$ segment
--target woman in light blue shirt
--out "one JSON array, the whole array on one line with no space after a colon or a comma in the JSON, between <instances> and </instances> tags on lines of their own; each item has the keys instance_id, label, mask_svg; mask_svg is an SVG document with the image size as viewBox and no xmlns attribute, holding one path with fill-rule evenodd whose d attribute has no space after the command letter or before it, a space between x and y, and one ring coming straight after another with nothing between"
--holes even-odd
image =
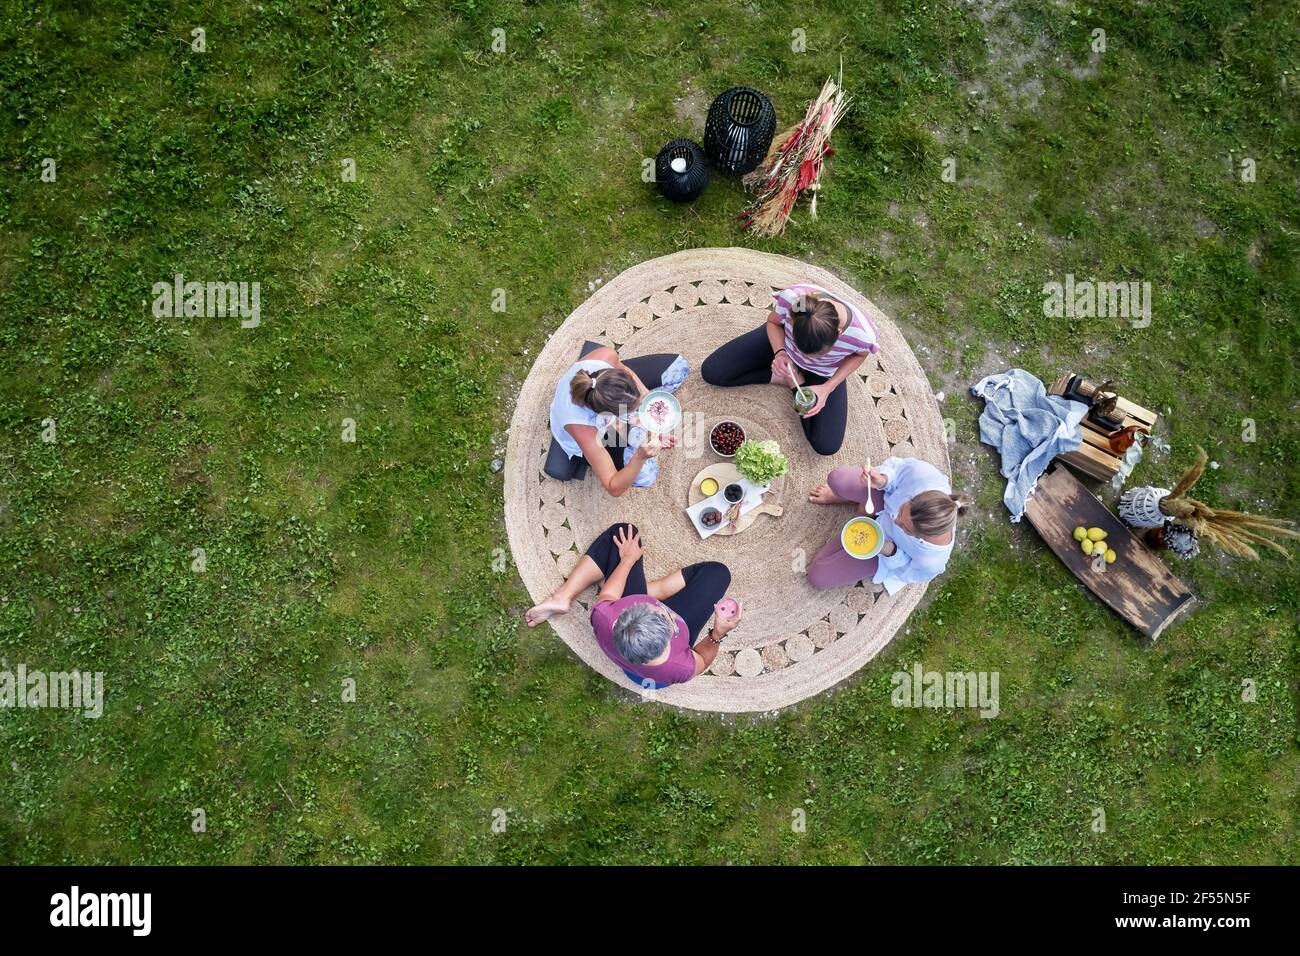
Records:
<instances>
[{"instance_id":1,"label":"woman in light blue shirt","mask_svg":"<svg viewBox=\"0 0 1300 956\"><path fill-rule=\"evenodd\" d=\"M811 492L810 499L817 504L858 503L858 514L872 514L883 528L887 541L878 557L865 561L853 557L842 548L839 531L823 547L807 569L807 581L816 588L832 588L852 585L864 579L882 585L891 596L908 583L927 582L944 571L954 545L956 518L967 506L966 497L952 494L949 478L929 463L919 459L889 457L878 468L842 467L831 471L827 481Z\"/></svg>"},{"instance_id":2,"label":"woman in light blue shirt","mask_svg":"<svg viewBox=\"0 0 1300 956\"><path fill-rule=\"evenodd\" d=\"M599 481L609 494L618 498L633 487L649 487L658 475L658 451L675 446L674 435L652 436L639 426L628 424L645 394L656 387L675 392L690 371L686 358L672 354L644 356L621 361L615 349L605 346L590 351L565 371L555 388L549 416L552 437L570 458L585 458Z\"/></svg>"}]
</instances>

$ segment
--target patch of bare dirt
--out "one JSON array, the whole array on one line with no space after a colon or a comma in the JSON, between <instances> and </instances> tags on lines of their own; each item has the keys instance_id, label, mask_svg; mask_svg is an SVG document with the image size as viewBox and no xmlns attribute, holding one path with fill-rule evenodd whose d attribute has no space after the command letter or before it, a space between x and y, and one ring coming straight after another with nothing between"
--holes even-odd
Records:
<instances>
[{"instance_id":1,"label":"patch of bare dirt","mask_svg":"<svg viewBox=\"0 0 1300 956\"><path fill-rule=\"evenodd\" d=\"M1262 248L1261 239L1257 237L1251 244L1247 251L1247 259L1251 266L1257 268L1262 257Z\"/></svg>"},{"instance_id":2,"label":"patch of bare dirt","mask_svg":"<svg viewBox=\"0 0 1300 956\"><path fill-rule=\"evenodd\" d=\"M198 444L189 449L186 454L171 467L169 477L173 487L180 488L196 484L206 489L211 489L212 480L207 467L207 460L212 451L212 446L207 444Z\"/></svg>"},{"instance_id":3,"label":"patch of bare dirt","mask_svg":"<svg viewBox=\"0 0 1300 956\"><path fill-rule=\"evenodd\" d=\"M1064 67L1077 79L1088 79L1096 74L1103 54L1091 49L1091 24L1079 21L1077 50L1053 48L1044 34L1032 31L1012 8L1011 0L966 0L965 7L984 29L986 38L988 78L963 77L957 82L962 94L983 102L995 97L1010 106L1033 111L1046 91L1045 73L1052 66Z\"/></svg>"},{"instance_id":4,"label":"patch of bare dirt","mask_svg":"<svg viewBox=\"0 0 1300 956\"><path fill-rule=\"evenodd\" d=\"M712 100L705 92L695 87L690 87L686 93L674 100L674 112L678 120L684 123L688 123L693 136L697 137L702 135L709 107Z\"/></svg>"},{"instance_id":5,"label":"patch of bare dirt","mask_svg":"<svg viewBox=\"0 0 1300 956\"><path fill-rule=\"evenodd\" d=\"M1198 237L1205 238L1209 238L1219 234L1219 228L1213 221L1202 215L1196 215L1193 220L1193 228Z\"/></svg>"}]
</instances>

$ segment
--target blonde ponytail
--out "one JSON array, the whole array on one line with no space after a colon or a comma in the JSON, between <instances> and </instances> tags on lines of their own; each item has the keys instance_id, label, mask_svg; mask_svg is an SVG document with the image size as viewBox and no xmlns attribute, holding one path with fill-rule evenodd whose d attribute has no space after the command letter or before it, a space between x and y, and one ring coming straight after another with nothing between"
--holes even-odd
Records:
<instances>
[{"instance_id":1,"label":"blonde ponytail","mask_svg":"<svg viewBox=\"0 0 1300 956\"><path fill-rule=\"evenodd\" d=\"M916 532L924 536L940 536L954 528L958 514L964 512L970 505L970 499L964 495L947 494L936 490L922 492L912 498L910 511L912 523Z\"/></svg>"}]
</instances>

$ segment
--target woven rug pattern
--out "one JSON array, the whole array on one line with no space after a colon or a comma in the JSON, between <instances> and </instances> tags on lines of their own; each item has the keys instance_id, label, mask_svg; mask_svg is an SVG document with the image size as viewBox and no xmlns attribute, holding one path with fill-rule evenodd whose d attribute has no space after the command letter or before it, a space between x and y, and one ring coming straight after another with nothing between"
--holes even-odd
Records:
<instances>
[{"instance_id":1,"label":"woven rug pattern","mask_svg":"<svg viewBox=\"0 0 1300 956\"><path fill-rule=\"evenodd\" d=\"M549 339L523 385L510 428L505 469L505 520L513 560L533 600L541 601L559 585L594 537L614 522L632 522L642 531L648 580L699 560L722 560L732 571L731 595L744 603L745 620L727 636L711 669L687 683L659 691L656 700L685 708L725 712L767 711L789 706L846 679L887 646L925 592L925 585L910 585L892 597L868 584L822 591L807 585L803 569L852 513L848 506L821 507L807 501L808 492L835 466L879 462L890 455L920 457L949 472L944 426L933 393L913 353L893 323L865 297L821 268L794 259L737 248L692 249L645 262L622 272L578 307ZM587 339L614 346L624 358L659 352L680 352L691 362L691 376L678 392L685 419L679 447L660 455L660 477L653 487L610 498L592 475L579 482L556 482L541 471L550 441L547 409L556 383ZM844 447L831 459L816 455L806 443L786 389L768 385L723 390L703 383L698 372L705 357L718 346L764 322L775 290L810 281L864 310L880 328L881 350L849 378L850 410ZM703 466L722 460L708 448L707 430L725 417L739 422L751 437L777 439L791 466L769 495L785 508L782 516L759 515L751 527L732 537L699 538L684 511L691 481ZM638 689L599 649L588 622L594 587L549 624L585 663L630 692Z\"/></svg>"}]
</instances>

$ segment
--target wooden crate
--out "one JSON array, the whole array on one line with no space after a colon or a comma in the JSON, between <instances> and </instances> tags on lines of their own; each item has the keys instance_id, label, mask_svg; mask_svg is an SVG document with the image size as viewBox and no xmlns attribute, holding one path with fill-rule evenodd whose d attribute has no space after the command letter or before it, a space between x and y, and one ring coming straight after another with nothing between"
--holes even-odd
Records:
<instances>
[{"instance_id":1,"label":"wooden crate","mask_svg":"<svg viewBox=\"0 0 1300 956\"><path fill-rule=\"evenodd\" d=\"M1109 446L1109 435L1085 418L1080 425L1083 442L1077 450L1058 455L1057 459L1064 462L1086 476L1102 481L1109 481L1119 473L1121 465L1121 456L1112 453ZM1157 414L1120 396L1116 404L1116 409L1123 414L1122 429L1133 425L1149 434L1158 420ZM1049 394L1063 397L1074 372L1066 372L1059 377L1049 390Z\"/></svg>"},{"instance_id":2,"label":"wooden crate","mask_svg":"<svg viewBox=\"0 0 1300 956\"><path fill-rule=\"evenodd\" d=\"M1125 415L1121 427L1136 425L1149 432L1153 430L1159 419L1158 414L1122 397L1118 397L1116 405L1116 409ZM1049 394L1063 397L1070 380L1077 373L1067 372L1061 375L1049 389Z\"/></svg>"},{"instance_id":3,"label":"wooden crate","mask_svg":"<svg viewBox=\"0 0 1300 956\"><path fill-rule=\"evenodd\" d=\"M1108 482L1120 472L1121 459L1108 452L1084 442L1077 450L1059 454L1056 460L1064 462L1089 477Z\"/></svg>"}]
</instances>

